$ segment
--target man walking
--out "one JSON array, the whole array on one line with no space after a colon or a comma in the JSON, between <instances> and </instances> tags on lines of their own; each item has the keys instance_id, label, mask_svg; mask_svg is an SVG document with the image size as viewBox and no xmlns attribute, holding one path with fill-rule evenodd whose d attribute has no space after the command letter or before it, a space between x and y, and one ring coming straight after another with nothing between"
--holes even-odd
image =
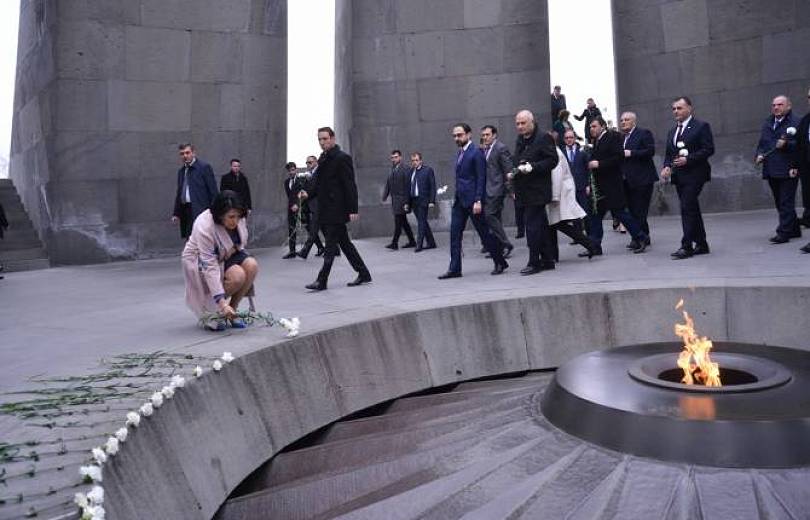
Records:
<instances>
[{"instance_id":1,"label":"man walking","mask_svg":"<svg viewBox=\"0 0 810 520\"><path fill-rule=\"evenodd\" d=\"M492 275L500 275L508 267L508 263L504 260L499 242L488 228L483 212L486 178L486 160L479 147L471 143L472 128L466 123L459 123L453 127L452 134L455 142L459 149L456 158L455 179L455 195L452 207L450 238L451 261L447 272L439 276L441 280L462 277L461 244L468 217L471 220L483 244L492 257L494 264Z\"/></svg>"},{"instance_id":2,"label":"man walking","mask_svg":"<svg viewBox=\"0 0 810 520\"><path fill-rule=\"evenodd\" d=\"M499 241L505 258L509 257L514 247L507 237L502 224L502 214L506 192L507 175L511 172L513 165L512 156L506 145L498 140L497 128L492 125L485 125L481 130L481 140L483 144L483 151L486 161L486 200L484 205L485 219L491 231Z\"/></svg>"},{"instance_id":3,"label":"man walking","mask_svg":"<svg viewBox=\"0 0 810 520\"><path fill-rule=\"evenodd\" d=\"M798 127L796 138L797 138L796 149L792 163L793 174L800 176L803 207L803 215L800 221L801 225L806 227L810 227L810 111L801 120ZM810 242L800 250L805 253L810 253ZM810 104L810 89L808 89L807 96L809 106Z\"/></svg>"},{"instance_id":4,"label":"man walking","mask_svg":"<svg viewBox=\"0 0 810 520\"><path fill-rule=\"evenodd\" d=\"M699 196L705 183L710 181L711 168L708 158L714 154L713 135L709 124L693 117L693 108L691 100L684 96L675 99L672 104L672 111L676 124L668 133L666 144L666 151L661 176L665 181L670 180L676 187L680 202L680 209L683 233L680 249L670 255L674 259L679 260L710 253L699 203Z\"/></svg>"},{"instance_id":5,"label":"man walking","mask_svg":"<svg viewBox=\"0 0 810 520\"><path fill-rule=\"evenodd\" d=\"M402 248L415 247L414 237L410 226L407 220L407 213L411 211L409 206L410 176L409 172L402 163L402 155L400 150L393 150L390 155L392 167L387 179L382 198L383 203L387 200L390 194L392 212L394 216L395 228L391 243L384 247L397 251L400 234L404 231L408 241Z\"/></svg>"},{"instance_id":6,"label":"man walking","mask_svg":"<svg viewBox=\"0 0 810 520\"><path fill-rule=\"evenodd\" d=\"M553 125L557 120L559 116L560 111L566 109L567 107L565 95L561 94L561 87L557 85L553 87L550 100L551 104L551 124Z\"/></svg>"},{"instance_id":7,"label":"man walking","mask_svg":"<svg viewBox=\"0 0 810 520\"><path fill-rule=\"evenodd\" d=\"M524 209L526 238L529 249L529 259L526 267L520 271L522 275L530 275L555 268L554 258L555 252L545 206L552 200L552 184L551 171L559 162L553 137L545 132L540 131L535 122L534 116L529 110L522 110L516 114L515 123L518 136L516 141L514 162L518 165L516 172L508 174L513 184L517 203L521 204Z\"/></svg>"},{"instance_id":8,"label":"man walking","mask_svg":"<svg viewBox=\"0 0 810 520\"><path fill-rule=\"evenodd\" d=\"M795 208L795 202L799 179L796 172L790 169L796 147L796 135L798 123L792 112L790 99L785 96L778 96L772 100L771 114L763 124L756 152L755 164L762 166L762 178L767 180L773 196L779 219L776 235L770 238L770 242L774 244L788 243L790 239L801 237L801 231Z\"/></svg>"},{"instance_id":9,"label":"man walking","mask_svg":"<svg viewBox=\"0 0 810 520\"><path fill-rule=\"evenodd\" d=\"M179 221L181 237L185 240L190 236L193 224L198 215L209 208L214 198L218 192L215 178L212 167L197 157L195 147L188 142L177 147L183 164L177 173L177 186L172 220L173 224Z\"/></svg>"},{"instance_id":10,"label":"man walking","mask_svg":"<svg viewBox=\"0 0 810 520\"><path fill-rule=\"evenodd\" d=\"M297 232L299 216L301 212L300 203L298 195L301 190L296 179L297 169L297 164L291 161L284 165L287 172L287 177L284 182L284 187L287 198L288 244L288 253L281 258L286 259L291 259L296 257L296 252Z\"/></svg>"},{"instance_id":11,"label":"man walking","mask_svg":"<svg viewBox=\"0 0 810 520\"><path fill-rule=\"evenodd\" d=\"M436 190L435 175L432 168L423 164L421 152L413 152L410 157L412 170L410 180L410 203L416 218L418 226L415 254L423 250L437 248L428 220L428 210L435 206Z\"/></svg>"},{"instance_id":12,"label":"man walking","mask_svg":"<svg viewBox=\"0 0 810 520\"><path fill-rule=\"evenodd\" d=\"M300 258L306 259L313 245L317 248L316 256L322 256L324 252L324 247L319 236L320 230L318 211L318 203L315 199L303 201L304 206L303 209L306 221L308 236L301 250L297 253ZM307 172L300 184L300 189L307 190L314 184L317 167L317 158L314 156L308 156L305 163Z\"/></svg>"},{"instance_id":13,"label":"man walking","mask_svg":"<svg viewBox=\"0 0 810 520\"><path fill-rule=\"evenodd\" d=\"M338 249L342 250L352 267L358 274L357 278L346 285L357 286L372 281L369 271L348 235L347 222L359 219L358 208L358 197L352 158L340 149L336 143L334 130L329 127L318 128L318 142L323 151L319 159L314 184L310 190L301 190L300 195L301 199L317 198L320 224L326 241L323 266L318 275L316 281L306 286L311 291L321 291L327 289L328 278Z\"/></svg>"},{"instance_id":14,"label":"man walking","mask_svg":"<svg viewBox=\"0 0 810 520\"><path fill-rule=\"evenodd\" d=\"M655 144L652 132L648 130L637 126L637 115L633 112L624 112L620 117L620 126L623 136L624 157L621 166L628 208L631 214L640 225L642 230L647 237L646 245L650 246L650 232L647 219L655 182L659 181L658 176L653 160L655 152ZM637 249L638 245L632 241L627 245L628 249Z\"/></svg>"},{"instance_id":15,"label":"man walking","mask_svg":"<svg viewBox=\"0 0 810 520\"><path fill-rule=\"evenodd\" d=\"M241 171L241 162L237 157L230 160L230 168L229 172L223 175L220 180L220 191L224 191L228 190L233 191L238 195L249 215L252 210L252 204L250 190L247 178Z\"/></svg>"}]
</instances>

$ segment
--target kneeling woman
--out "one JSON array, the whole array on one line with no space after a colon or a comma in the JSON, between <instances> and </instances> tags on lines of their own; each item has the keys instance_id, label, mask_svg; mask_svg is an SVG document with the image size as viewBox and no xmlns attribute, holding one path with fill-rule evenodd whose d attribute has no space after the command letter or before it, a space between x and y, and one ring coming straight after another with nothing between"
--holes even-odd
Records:
<instances>
[{"instance_id":1,"label":"kneeling woman","mask_svg":"<svg viewBox=\"0 0 810 520\"><path fill-rule=\"evenodd\" d=\"M192 231L182 254L182 262L185 279L187 305L200 318L206 318L205 325L209 330L224 330L229 322L233 327L241 328L246 325L235 313L240 301L252 288L258 269L256 260L245 252L244 247L247 241L247 227L245 221L246 209L236 193L226 190L216 196L210 208L199 215L194 222Z\"/></svg>"}]
</instances>

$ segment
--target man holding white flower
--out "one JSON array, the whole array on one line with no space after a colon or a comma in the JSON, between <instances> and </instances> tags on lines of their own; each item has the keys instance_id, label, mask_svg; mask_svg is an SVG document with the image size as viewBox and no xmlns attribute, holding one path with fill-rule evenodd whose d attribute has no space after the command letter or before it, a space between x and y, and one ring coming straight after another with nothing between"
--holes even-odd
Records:
<instances>
[{"instance_id":1,"label":"man holding white flower","mask_svg":"<svg viewBox=\"0 0 810 520\"><path fill-rule=\"evenodd\" d=\"M783 94L772 99L771 114L763 124L756 151L755 164L762 166L762 178L767 180L773 196L779 219L776 235L770 238L772 244L786 244L790 239L802 237L795 207L796 194L798 187L798 174L790 168L793 154L796 148L796 129L799 123L792 113L790 100Z\"/></svg>"},{"instance_id":2,"label":"man holding white flower","mask_svg":"<svg viewBox=\"0 0 810 520\"><path fill-rule=\"evenodd\" d=\"M713 135L709 124L692 116L693 108L691 100L684 96L674 99L671 107L676 126L669 131L666 142L666 152L661 176L664 181L671 181L676 187L680 202L680 208L683 232L681 247L671 255L675 260L685 259L710 252L699 203L699 196L705 183L709 181L711 169L708 159L714 152Z\"/></svg>"}]
</instances>

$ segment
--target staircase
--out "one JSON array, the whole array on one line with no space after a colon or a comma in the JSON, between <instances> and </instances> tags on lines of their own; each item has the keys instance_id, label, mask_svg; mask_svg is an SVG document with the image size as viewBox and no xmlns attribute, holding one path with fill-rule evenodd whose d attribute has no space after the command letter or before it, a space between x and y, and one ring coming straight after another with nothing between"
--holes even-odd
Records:
<instances>
[{"instance_id":1,"label":"staircase","mask_svg":"<svg viewBox=\"0 0 810 520\"><path fill-rule=\"evenodd\" d=\"M5 272L21 271L48 268L50 264L47 254L32 224L10 179L0 179L0 203L3 207L9 224L0 243L0 262L4 267Z\"/></svg>"}]
</instances>

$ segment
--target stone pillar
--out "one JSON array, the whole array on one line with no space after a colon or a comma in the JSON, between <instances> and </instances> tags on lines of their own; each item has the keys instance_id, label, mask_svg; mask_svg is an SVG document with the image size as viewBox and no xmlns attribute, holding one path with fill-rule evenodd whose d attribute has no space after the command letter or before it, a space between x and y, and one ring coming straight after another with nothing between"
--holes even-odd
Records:
<instances>
[{"instance_id":1,"label":"stone pillar","mask_svg":"<svg viewBox=\"0 0 810 520\"><path fill-rule=\"evenodd\" d=\"M669 104L674 96L687 95L693 100L697 117L710 122L714 133L716 153L712 160L712 182L708 184L701 198L704 211L731 211L774 207L770 192L752 162L761 124L769 114L771 99L777 95L786 94L793 100L795 114L801 117L807 110L805 96L810 83L810 61L801 57L810 39L810 10L804 0L771 3L754 0L698 0L664 1L613 0L619 109L637 111L640 125L652 129L657 139L658 163L663 155L665 134L673 124ZM653 203L653 212L678 212L674 189L666 188Z\"/></svg>"},{"instance_id":2,"label":"stone pillar","mask_svg":"<svg viewBox=\"0 0 810 520\"><path fill-rule=\"evenodd\" d=\"M337 104L351 103L349 142L354 157L363 212L380 218L362 217L358 233L383 235L391 232L390 210L379 203L390 164L388 158L391 149L400 148L404 155L417 150L423 153L425 162L436 170L438 184L452 184L455 147L450 134L453 123L467 121L474 129L477 143L478 127L488 123L496 125L504 142L514 147L514 115L518 109L528 108L534 111L542 128L548 128L550 88L547 13L546 1L532 0L352 0L351 41L352 89L336 99ZM347 38L346 27L338 24L337 32Z\"/></svg>"},{"instance_id":3,"label":"stone pillar","mask_svg":"<svg viewBox=\"0 0 810 520\"><path fill-rule=\"evenodd\" d=\"M169 222L175 193L178 143L195 142L200 157L211 163L217 175L227 171L231 157L240 157L252 186L254 208L251 226L258 243L268 243L282 226L283 197L278 190L286 146L286 0L89 0L79 1L31 0L22 1L10 173L54 263L85 263L146 256L165 251L178 252L182 246L177 227Z\"/></svg>"}]
</instances>

